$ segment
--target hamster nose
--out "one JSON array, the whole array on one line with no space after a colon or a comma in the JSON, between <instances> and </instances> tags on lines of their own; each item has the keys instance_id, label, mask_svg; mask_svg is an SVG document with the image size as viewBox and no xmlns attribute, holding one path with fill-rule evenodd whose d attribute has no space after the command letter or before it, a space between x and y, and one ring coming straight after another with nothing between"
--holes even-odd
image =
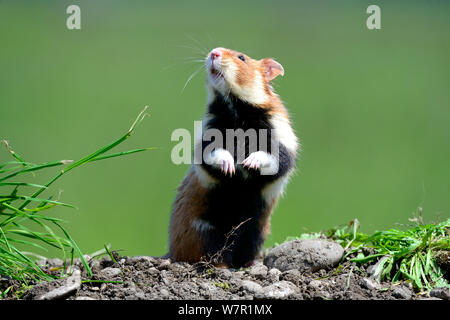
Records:
<instances>
[{"instance_id":1,"label":"hamster nose","mask_svg":"<svg viewBox=\"0 0 450 320\"><path fill-rule=\"evenodd\" d=\"M219 50L215 49L216 50L212 50L210 54L212 60L214 60L220 57L221 56L221 52Z\"/></svg>"}]
</instances>

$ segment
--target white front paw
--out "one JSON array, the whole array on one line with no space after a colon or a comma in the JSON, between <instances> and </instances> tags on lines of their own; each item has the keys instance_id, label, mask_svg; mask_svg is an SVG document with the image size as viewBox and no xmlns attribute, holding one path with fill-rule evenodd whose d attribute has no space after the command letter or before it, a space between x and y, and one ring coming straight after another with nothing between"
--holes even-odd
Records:
<instances>
[{"instance_id":1,"label":"white front paw","mask_svg":"<svg viewBox=\"0 0 450 320\"><path fill-rule=\"evenodd\" d=\"M207 159L205 159L206 163L219 167L221 170L225 175L230 174L231 177L235 172L234 158L233 157L230 152L224 149L215 149L210 155Z\"/></svg>"},{"instance_id":2,"label":"white front paw","mask_svg":"<svg viewBox=\"0 0 450 320\"><path fill-rule=\"evenodd\" d=\"M278 170L278 164L275 157L263 151L259 151L251 153L242 163L246 167L262 171L261 174L270 175L275 174Z\"/></svg>"}]
</instances>

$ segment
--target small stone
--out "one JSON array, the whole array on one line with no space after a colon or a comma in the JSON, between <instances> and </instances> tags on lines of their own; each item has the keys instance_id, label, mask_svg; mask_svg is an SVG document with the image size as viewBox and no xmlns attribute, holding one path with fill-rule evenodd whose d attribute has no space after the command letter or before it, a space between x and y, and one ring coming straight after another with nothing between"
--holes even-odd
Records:
<instances>
[{"instance_id":1,"label":"small stone","mask_svg":"<svg viewBox=\"0 0 450 320\"><path fill-rule=\"evenodd\" d=\"M204 289L206 291L213 291L217 290L217 288L214 284L206 282L202 282L200 285L200 288Z\"/></svg>"},{"instance_id":2,"label":"small stone","mask_svg":"<svg viewBox=\"0 0 450 320\"><path fill-rule=\"evenodd\" d=\"M270 268L276 268L282 271L296 269L302 272L309 270L313 272L334 266L339 263L344 253L342 246L334 242L322 239L301 239L286 242L272 249L264 259L264 264Z\"/></svg>"},{"instance_id":3,"label":"small stone","mask_svg":"<svg viewBox=\"0 0 450 320\"><path fill-rule=\"evenodd\" d=\"M403 285L397 285L399 286L395 286L392 291L392 296L393 296L400 299L410 300L412 298L412 294L411 290L407 287Z\"/></svg>"},{"instance_id":4,"label":"small stone","mask_svg":"<svg viewBox=\"0 0 450 320\"><path fill-rule=\"evenodd\" d=\"M164 270L161 270L160 272L160 276L161 278L165 278L169 276L169 275L168 271Z\"/></svg>"},{"instance_id":5,"label":"small stone","mask_svg":"<svg viewBox=\"0 0 450 320\"><path fill-rule=\"evenodd\" d=\"M261 293L263 289L262 286L257 283L253 281L247 280L243 280L241 284L243 289L249 292L254 294Z\"/></svg>"},{"instance_id":6,"label":"small stone","mask_svg":"<svg viewBox=\"0 0 450 320\"><path fill-rule=\"evenodd\" d=\"M126 284L126 288L124 290L124 294L131 297L135 296L137 292L137 290L136 286L134 282L127 282Z\"/></svg>"},{"instance_id":7,"label":"small stone","mask_svg":"<svg viewBox=\"0 0 450 320\"><path fill-rule=\"evenodd\" d=\"M159 265L158 267L160 271L161 270L166 269L171 263L170 259L163 259Z\"/></svg>"},{"instance_id":8,"label":"small stone","mask_svg":"<svg viewBox=\"0 0 450 320\"><path fill-rule=\"evenodd\" d=\"M163 288L163 289L160 290L161 297L164 298L169 298L170 294L169 291Z\"/></svg>"},{"instance_id":9,"label":"small stone","mask_svg":"<svg viewBox=\"0 0 450 320\"><path fill-rule=\"evenodd\" d=\"M94 260L96 259L92 260L90 263L90 266L92 270L99 270L101 267L100 261L98 260Z\"/></svg>"},{"instance_id":10,"label":"small stone","mask_svg":"<svg viewBox=\"0 0 450 320\"><path fill-rule=\"evenodd\" d=\"M282 280L288 281L298 285L301 281L302 277L300 271L296 270L297 269L294 269L290 270L283 272L281 276Z\"/></svg>"},{"instance_id":11,"label":"small stone","mask_svg":"<svg viewBox=\"0 0 450 320\"><path fill-rule=\"evenodd\" d=\"M445 287L438 287L440 288L435 288L430 291L430 297L433 297L445 300L450 300L450 289Z\"/></svg>"},{"instance_id":12,"label":"small stone","mask_svg":"<svg viewBox=\"0 0 450 320\"><path fill-rule=\"evenodd\" d=\"M164 278L161 280L164 285L169 286L171 282L171 281L166 278Z\"/></svg>"},{"instance_id":13,"label":"small stone","mask_svg":"<svg viewBox=\"0 0 450 320\"><path fill-rule=\"evenodd\" d=\"M360 285L364 288L371 290L377 290L381 288L380 284L378 282L371 278L362 278L360 281Z\"/></svg>"},{"instance_id":14,"label":"small stone","mask_svg":"<svg viewBox=\"0 0 450 320\"><path fill-rule=\"evenodd\" d=\"M81 286L81 274L79 270L75 270L70 277L67 278L63 286L59 287L48 292L38 297L37 300L49 300L62 299L67 297L76 292Z\"/></svg>"},{"instance_id":15,"label":"small stone","mask_svg":"<svg viewBox=\"0 0 450 320\"><path fill-rule=\"evenodd\" d=\"M315 289L320 289L323 285L322 281L318 280L312 280L311 282L310 280L309 286Z\"/></svg>"},{"instance_id":16,"label":"small stone","mask_svg":"<svg viewBox=\"0 0 450 320\"><path fill-rule=\"evenodd\" d=\"M223 279L228 280L232 278L232 272L228 269L218 269L217 272L219 276Z\"/></svg>"},{"instance_id":17,"label":"small stone","mask_svg":"<svg viewBox=\"0 0 450 320\"><path fill-rule=\"evenodd\" d=\"M154 257L148 256L137 256L133 257L130 257L126 259L127 264L131 264L139 262L143 262L151 265L152 266L156 263L156 259Z\"/></svg>"},{"instance_id":18,"label":"small stone","mask_svg":"<svg viewBox=\"0 0 450 320\"><path fill-rule=\"evenodd\" d=\"M104 276L108 278L112 278L117 276L121 274L122 273L121 269L117 268L108 267L106 268L101 270L100 273Z\"/></svg>"},{"instance_id":19,"label":"small stone","mask_svg":"<svg viewBox=\"0 0 450 320\"><path fill-rule=\"evenodd\" d=\"M296 289L295 285L292 283L288 281L280 281L268 286L264 287L261 293L255 294L255 298L260 299L283 299L287 298L293 294L295 293Z\"/></svg>"},{"instance_id":20,"label":"small stone","mask_svg":"<svg viewBox=\"0 0 450 320\"><path fill-rule=\"evenodd\" d=\"M201 289L201 294L206 298L210 298L217 292L218 288L212 283L211 283L204 282L199 285Z\"/></svg>"},{"instance_id":21,"label":"small stone","mask_svg":"<svg viewBox=\"0 0 450 320\"><path fill-rule=\"evenodd\" d=\"M158 268L152 267L148 269L148 273L153 276L156 275L157 275L161 272L157 269Z\"/></svg>"},{"instance_id":22,"label":"small stone","mask_svg":"<svg viewBox=\"0 0 450 320\"><path fill-rule=\"evenodd\" d=\"M258 264L253 266L252 266L249 271L249 274L257 278L263 278L267 276L268 269L267 266L266 266L262 264Z\"/></svg>"},{"instance_id":23,"label":"small stone","mask_svg":"<svg viewBox=\"0 0 450 320\"><path fill-rule=\"evenodd\" d=\"M273 282L279 281L280 277L280 276L282 273L281 271L275 268L273 268L268 271L268 275L269 279Z\"/></svg>"}]
</instances>

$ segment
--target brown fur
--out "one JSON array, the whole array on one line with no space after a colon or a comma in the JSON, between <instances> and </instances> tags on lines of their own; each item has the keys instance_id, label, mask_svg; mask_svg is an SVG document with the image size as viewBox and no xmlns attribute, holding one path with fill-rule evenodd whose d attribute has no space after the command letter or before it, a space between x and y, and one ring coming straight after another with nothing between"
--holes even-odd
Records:
<instances>
[{"instance_id":1,"label":"brown fur","mask_svg":"<svg viewBox=\"0 0 450 320\"><path fill-rule=\"evenodd\" d=\"M266 208L262 214L260 219L259 221L261 230L263 230L263 237L264 241L266 238L270 233L270 218L274 208L277 202L278 198L274 198L270 204L267 204Z\"/></svg>"},{"instance_id":2,"label":"brown fur","mask_svg":"<svg viewBox=\"0 0 450 320\"><path fill-rule=\"evenodd\" d=\"M192 167L179 187L177 195L174 203L170 225L170 242L169 255L172 260L177 261L195 262L200 261L203 255L203 250L199 236L193 226L194 220L202 214L206 207L204 195L206 190L200 185Z\"/></svg>"}]
</instances>

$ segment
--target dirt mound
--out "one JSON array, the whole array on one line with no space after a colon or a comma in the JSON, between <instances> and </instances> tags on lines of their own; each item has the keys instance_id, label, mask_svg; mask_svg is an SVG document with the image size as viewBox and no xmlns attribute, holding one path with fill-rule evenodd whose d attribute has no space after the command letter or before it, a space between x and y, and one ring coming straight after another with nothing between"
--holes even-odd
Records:
<instances>
[{"instance_id":1,"label":"dirt mound","mask_svg":"<svg viewBox=\"0 0 450 320\"><path fill-rule=\"evenodd\" d=\"M369 277L370 267L357 265L347 260L337 266L325 266L319 270L312 268L306 271L303 265L300 270L295 268L283 271L265 266L263 257L255 261L252 267L240 269L221 269L206 265L193 265L185 263L173 263L168 259L145 256L136 257L117 257L116 263L109 258L98 259L88 259L93 272L93 277L88 277L80 261L75 262L71 277L48 282L36 283L20 297L24 299L75 299L79 300L94 299L190 299L194 300L203 299L235 300L245 299L249 300L260 299L294 299L298 300L311 299L382 299L386 300L399 299L434 299L445 298L449 291L441 290L433 298L428 294L416 294L409 283L403 283L393 286L390 282L380 283ZM51 259L42 262L47 273L58 274L63 264L61 260ZM12 289L7 299L17 299ZM16 293L19 288L16 282ZM15 282L9 281L9 286Z\"/></svg>"}]
</instances>

